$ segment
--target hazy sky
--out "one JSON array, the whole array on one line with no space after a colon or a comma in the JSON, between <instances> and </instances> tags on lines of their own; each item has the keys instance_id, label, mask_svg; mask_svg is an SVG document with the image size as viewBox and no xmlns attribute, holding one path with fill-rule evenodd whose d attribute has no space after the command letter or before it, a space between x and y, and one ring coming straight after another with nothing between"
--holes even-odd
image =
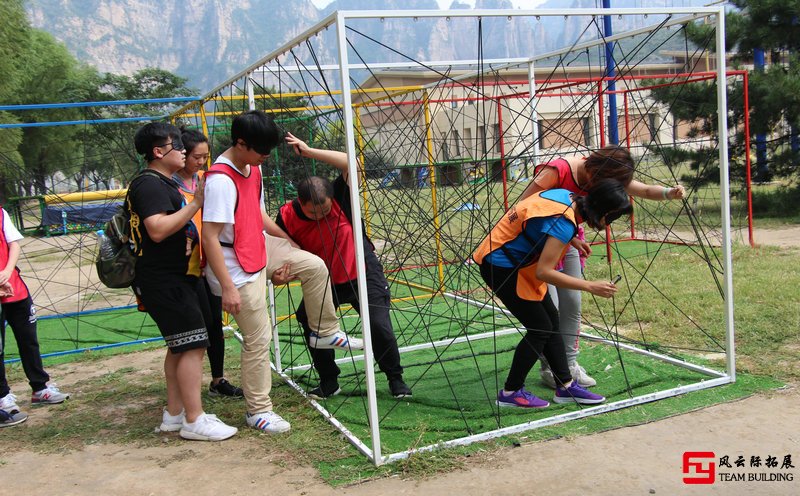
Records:
<instances>
[{"instance_id":1,"label":"hazy sky","mask_svg":"<svg viewBox=\"0 0 800 496\"><path fill-rule=\"evenodd\" d=\"M543 3L546 0L511 0L511 2L515 8L529 9L534 8ZM334 0L311 0L313 4L319 8L325 7ZM447 9L451 4L453 0L436 0L441 9ZM465 3L474 7L475 0L460 0L461 3Z\"/></svg>"}]
</instances>

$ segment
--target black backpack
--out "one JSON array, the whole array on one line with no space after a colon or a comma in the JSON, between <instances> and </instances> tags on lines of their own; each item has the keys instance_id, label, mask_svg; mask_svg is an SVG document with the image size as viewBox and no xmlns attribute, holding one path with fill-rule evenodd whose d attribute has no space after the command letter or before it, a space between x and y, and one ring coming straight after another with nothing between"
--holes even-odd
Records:
<instances>
[{"instance_id":1,"label":"black backpack","mask_svg":"<svg viewBox=\"0 0 800 496\"><path fill-rule=\"evenodd\" d=\"M96 267L99 279L106 286L110 288L126 288L132 285L135 275L135 267L138 255L138 248L133 241L130 228L131 210L130 194L135 179L143 175L151 175L160 179L160 175L148 169L144 169L132 180L124 201L117 211L107 223L102 235L98 239L99 247L96 260Z\"/></svg>"}]
</instances>

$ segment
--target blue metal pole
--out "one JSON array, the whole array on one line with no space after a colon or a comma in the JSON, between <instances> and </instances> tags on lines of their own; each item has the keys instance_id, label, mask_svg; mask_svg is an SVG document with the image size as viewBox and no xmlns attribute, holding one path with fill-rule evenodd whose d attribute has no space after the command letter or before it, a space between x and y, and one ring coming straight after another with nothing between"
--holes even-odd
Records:
<instances>
[{"instance_id":1,"label":"blue metal pole","mask_svg":"<svg viewBox=\"0 0 800 496\"><path fill-rule=\"evenodd\" d=\"M608 138L610 144L619 144L617 106L615 90L615 63L613 54L614 46L614 42L605 43L606 75L610 79L607 84L607 97L609 117L608 120ZM604 36L607 38L612 36L612 27L611 16L605 15L603 19L604 23ZM603 8L608 9L611 7L611 0L603 0Z\"/></svg>"},{"instance_id":2,"label":"blue metal pole","mask_svg":"<svg viewBox=\"0 0 800 496\"><path fill-rule=\"evenodd\" d=\"M756 158L756 182L762 182L767 181L769 177L769 167L767 161L767 157L766 134L760 133L755 136ZM754 51L754 67L756 71L763 72L765 68L765 53L763 49L757 48Z\"/></svg>"}]
</instances>

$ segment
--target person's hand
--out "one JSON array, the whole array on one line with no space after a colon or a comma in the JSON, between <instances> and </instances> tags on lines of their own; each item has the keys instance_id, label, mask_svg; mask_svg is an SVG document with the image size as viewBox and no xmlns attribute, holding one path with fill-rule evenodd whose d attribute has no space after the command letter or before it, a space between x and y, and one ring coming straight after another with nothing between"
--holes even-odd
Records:
<instances>
[{"instance_id":1,"label":"person's hand","mask_svg":"<svg viewBox=\"0 0 800 496\"><path fill-rule=\"evenodd\" d=\"M8 297L13 296L13 289L9 281L7 279L4 283L0 284L0 297Z\"/></svg>"},{"instance_id":2,"label":"person's hand","mask_svg":"<svg viewBox=\"0 0 800 496\"><path fill-rule=\"evenodd\" d=\"M205 175L199 178L195 188L193 202L197 203L198 207L202 207L204 201L204 197Z\"/></svg>"},{"instance_id":3,"label":"person's hand","mask_svg":"<svg viewBox=\"0 0 800 496\"><path fill-rule=\"evenodd\" d=\"M222 289L222 310L231 314L238 314L241 309L241 298L238 290L235 286L227 289L225 288Z\"/></svg>"},{"instance_id":4,"label":"person's hand","mask_svg":"<svg viewBox=\"0 0 800 496\"><path fill-rule=\"evenodd\" d=\"M10 278L11 272L10 270L0 270L0 287L8 282Z\"/></svg>"},{"instance_id":5,"label":"person's hand","mask_svg":"<svg viewBox=\"0 0 800 496\"><path fill-rule=\"evenodd\" d=\"M618 289L614 283L607 281L590 281L588 291L592 294L604 298L610 298L616 293Z\"/></svg>"},{"instance_id":6,"label":"person's hand","mask_svg":"<svg viewBox=\"0 0 800 496\"><path fill-rule=\"evenodd\" d=\"M308 152L310 148L306 143L293 135L291 133L287 132L285 139L288 145L292 147L292 148L296 154L304 157L308 157Z\"/></svg>"},{"instance_id":7,"label":"person's hand","mask_svg":"<svg viewBox=\"0 0 800 496\"><path fill-rule=\"evenodd\" d=\"M297 279L297 276L291 272L291 265L287 263L274 271L271 277L271 281L272 281L274 285L282 285L286 284L291 281Z\"/></svg>"},{"instance_id":8,"label":"person's hand","mask_svg":"<svg viewBox=\"0 0 800 496\"><path fill-rule=\"evenodd\" d=\"M667 194L667 198L672 200L679 199L683 199L685 196L685 188L681 185L677 185L669 190Z\"/></svg>"},{"instance_id":9,"label":"person's hand","mask_svg":"<svg viewBox=\"0 0 800 496\"><path fill-rule=\"evenodd\" d=\"M579 253L580 257L586 258L591 255L592 251L591 246L584 240L575 237L569 242Z\"/></svg>"}]
</instances>

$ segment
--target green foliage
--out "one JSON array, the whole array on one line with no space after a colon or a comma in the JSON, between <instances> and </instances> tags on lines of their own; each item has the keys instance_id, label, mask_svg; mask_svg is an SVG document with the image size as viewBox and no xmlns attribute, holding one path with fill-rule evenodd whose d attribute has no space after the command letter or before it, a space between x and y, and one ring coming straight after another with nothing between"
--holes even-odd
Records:
<instances>
[{"instance_id":1,"label":"green foliage","mask_svg":"<svg viewBox=\"0 0 800 496\"><path fill-rule=\"evenodd\" d=\"M21 87L21 65L25 57L27 43L31 30L21 0L3 0L3 14L0 18L0 76L0 103L14 103L18 100ZM17 149L22 140L22 129L0 129L0 198L2 196L8 174L13 171L22 160ZM6 112L0 112L0 121L8 123L16 123L16 118L13 114Z\"/></svg>"},{"instance_id":2,"label":"green foliage","mask_svg":"<svg viewBox=\"0 0 800 496\"><path fill-rule=\"evenodd\" d=\"M800 23L798 19L800 0L733 0L733 4L741 10L726 14L726 52L737 52L733 60L737 62L751 63L754 49L759 48L772 54L770 66L764 71L751 71L749 78L750 126L751 138L760 133L769 136L769 163L771 174L777 177L792 177L798 174L798 154L790 149L791 128L800 129L800 57L795 53L800 46ZM676 119L691 123L690 137L700 134L717 135L715 85L711 83L653 89L653 98L668 106ZM729 166L733 176L743 176L745 157L743 129L743 85L738 81L728 86L729 117L727 126L737 134L731 143ZM694 43L714 51L713 25L696 23L686 26L687 37ZM718 181L718 165L703 168L702 150L685 157L698 173L699 183Z\"/></svg>"}]
</instances>

